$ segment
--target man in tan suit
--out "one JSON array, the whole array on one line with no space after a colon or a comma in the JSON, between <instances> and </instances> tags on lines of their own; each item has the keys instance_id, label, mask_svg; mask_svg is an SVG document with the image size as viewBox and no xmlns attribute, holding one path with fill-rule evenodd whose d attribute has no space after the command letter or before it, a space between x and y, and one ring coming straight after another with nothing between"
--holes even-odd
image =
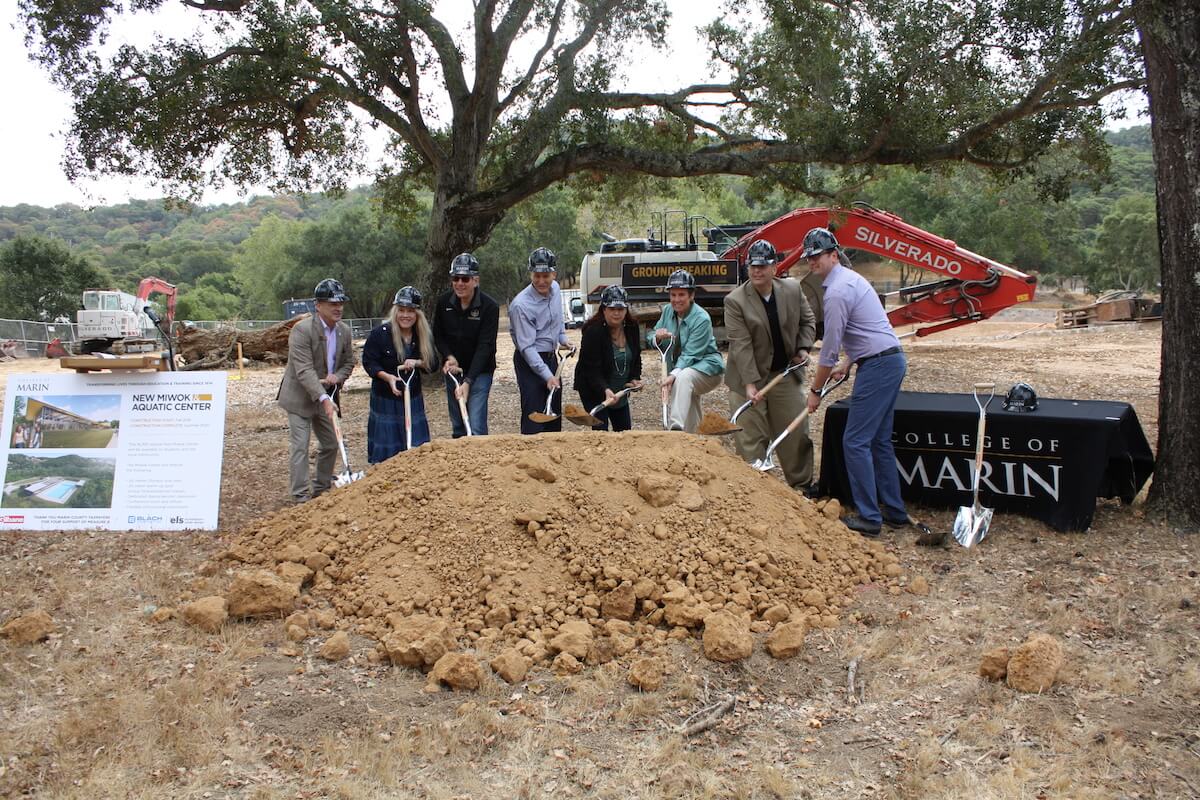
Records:
<instances>
[{"instance_id":1,"label":"man in tan suit","mask_svg":"<svg viewBox=\"0 0 1200 800\"><path fill-rule=\"evenodd\" d=\"M326 491L331 487L337 449L333 419L338 410L332 397L353 371L354 365L350 327L341 321L343 305L348 299L340 281L325 278L315 288L316 314L296 324L289 333L288 362L277 396L278 405L288 412L290 491L295 502L301 503ZM309 487L308 449L311 433L315 433L318 444L315 476Z\"/></svg>"},{"instance_id":2,"label":"man in tan suit","mask_svg":"<svg viewBox=\"0 0 1200 800\"><path fill-rule=\"evenodd\" d=\"M724 302L725 322L729 345L726 382L729 388L731 405L735 408L752 399L754 404L737 419L743 430L735 435L735 445L740 457L750 462L762 457L771 440L804 410L806 398L802 390L804 370L799 370L786 377L766 394L759 394L767 382L791 365L805 362L815 340L814 316L799 282L789 278L774 278L774 266L778 259L774 246L764 240L758 240L747 251L748 281L726 296ZM813 449L806 420L800 428L787 437L775 451L789 485L800 490L809 490L813 477Z\"/></svg>"}]
</instances>

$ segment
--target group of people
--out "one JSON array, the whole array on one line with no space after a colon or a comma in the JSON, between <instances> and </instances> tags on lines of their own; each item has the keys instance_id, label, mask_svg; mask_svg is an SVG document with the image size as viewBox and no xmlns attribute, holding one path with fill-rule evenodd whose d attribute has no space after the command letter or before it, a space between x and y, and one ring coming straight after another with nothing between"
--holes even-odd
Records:
<instances>
[{"instance_id":1,"label":"group of people","mask_svg":"<svg viewBox=\"0 0 1200 800\"><path fill-rule=\"evenodd\" d=\"M774 275L779 256L769 241L756 241L746 253L748 280L723 299L729 362L720 355L708 312L695 302L696 281L686 270L676 270L667 281L669 301L643 343L624 289L616 284L602 290L598 311L584 323L573 384L585 408L593 410L600 430L628 431L632 426L628 394L642 388L641 351L643 344L660 351L665 369L660 388L668 428L695 433L701 418L701 397L725 382L733 409L749 401L734 442L739 455L749 462L762 457L769 443L805 411L817 411L827 382L841 378L853 364L858 368L843 443L856 512L843 522L866 536L878 536L882 525L908 525L891 441L893 410L906 369L904 354L871 285L853 270L830 229L813 228L804 239L802 256L824 289L823 347L807 393L803 392L807 361L818 334L816 319L799 281ZM370 332L363 349L362 366L372 379L367 458L372 464L430 440L419 373L440 370L445 374L447 403L454 436L487 434L488 399L495 369L499 305L479 288L479 260L464 252L450 266L451 287L437 299L432 326L424 316L421 293L409 285L396 292L388 320ZM337 449L337 393L354 368L350 328L340 320L347 297L340 282L328 278L315 287L316 315L293 328L289 340L289 361L277 398L289 417L291 494L299 503L330 488ZM529 285L508 304L508 315L520 401L520 430L524 435L561 430L564 359L576 354L566 335L555 253L541 246L528 256ZM812 494L814 450L806 419L775 451L788 484ZM319 442L315 478L309 482L307 447L313 433Z\"/></svg>"},{"instance_id":2,"label":"group of people","mask_svg":"<svg viewBox=\"0 0 1200 800\"><path fill-rule=\"evenodd\" d=\"M14 425L11 448L36 449L42 447L42 429L40 421L22 421Z\"/></svg>"}]
</instances>

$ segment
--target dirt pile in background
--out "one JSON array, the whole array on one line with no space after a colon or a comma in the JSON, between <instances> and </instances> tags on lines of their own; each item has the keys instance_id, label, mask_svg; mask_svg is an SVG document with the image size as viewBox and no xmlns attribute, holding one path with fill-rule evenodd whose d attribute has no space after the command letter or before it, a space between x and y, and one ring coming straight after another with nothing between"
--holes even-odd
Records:
<instances>
[{"instance_id":1,"label":"dirt pile in background","mask_svg":"<svg viewBox=\"0 0 1200 800\"><path fill-rule=\"evenodd\" d=\"M577 656L601 661L697 628L710 613L727 610L760 634L789 621L812 627L833 625L859 585L895 579L901 572L895 556L843 527L775 478L756 472L714 441L678 433L630 432L621 434L576 432L532 437L498 436L432 442L373 468L363 480L248 526L234 540L227 557L290 572L303 563L311 574L311 593L325 598L363 633L384 641L412 615L441 619L460 643L493 653L512 646L536 662L573 649L566 638L585 637L588 628L620 637L614 652L588 653L591 642L579 642Z\"/></svg>"}]
</instances>

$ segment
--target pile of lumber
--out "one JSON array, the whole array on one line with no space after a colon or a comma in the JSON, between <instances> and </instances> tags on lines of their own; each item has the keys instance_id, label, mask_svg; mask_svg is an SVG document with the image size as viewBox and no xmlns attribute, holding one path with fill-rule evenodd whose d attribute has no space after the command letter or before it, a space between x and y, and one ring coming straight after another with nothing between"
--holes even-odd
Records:
<instances>
[{"instance_id":1,"label":"pile of lumber","mask_svg":"<svg viewBox=\"0 0 1200 800\"><path fill-rule=\"evenodd\" d=\"M206 329L186 326L177 328L176 339L176 351L182 362L180 370L221 369L237 366L238 348L240 343L242 358L272 364L287 363L288 339L292 327L302 320L307 319L309 315L302 315L259 330L241 330L228 326Z\"/></svg>"},{"instance_id":2,"label":"pile of lumber","mask_svg":"<svg viewBox=\"0 0 1200 800\"><path fill-rule=\"evenodd\" d=\"M1061 329L1066 328L1076 328L1121 322L1161 320L1162 310L1161 301L1140 297L1134 292L1119 292L1102 296L1092 304L1059 310L1057 314L1057 327Z\"/></svg>"}]
</instances>

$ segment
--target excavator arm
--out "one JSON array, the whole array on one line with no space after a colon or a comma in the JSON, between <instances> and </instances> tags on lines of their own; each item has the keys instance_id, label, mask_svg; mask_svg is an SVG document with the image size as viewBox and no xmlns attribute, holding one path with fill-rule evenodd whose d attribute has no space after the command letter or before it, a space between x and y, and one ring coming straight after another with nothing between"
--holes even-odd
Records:
<instances>
[{"instance_id":1,"label":"excavator arm","mask_svg":"<svg viewBox=\"0 0 1200 800\"><path fill-rule=\"evenodd\" d=\"M153 293L157 292L166 296L167 308L166 322L169 329L174 317L176 302L176 287L160 278L154 277L147 277L140 282L136 293L139 303L144 303Z\"/></svg>"},{"instance_id":2,"label":"excavator arm","mask_svg":"<svg viewBox=\"0 0 1200 800\"><path fill-rule=\"evenodd\" d=\"M801 260L803 238L812 227L827 227L834 230L843 248L862 250L939 274L941 279L901 289L899 295L906 303L887 313L892 325L926 325L913 331L918 337L988 318L1010 306L1031 300L1036 290L1036 278L957 246L955 242L937 236L908 224L896 215L856 203L851 209L821 208L799 209L769 222L739 239L721 258L735 258L742 264L750 244L760 239L770 241L781 256L776 268L777 275L782 276Z\"/></svg>"}]
</instances>

